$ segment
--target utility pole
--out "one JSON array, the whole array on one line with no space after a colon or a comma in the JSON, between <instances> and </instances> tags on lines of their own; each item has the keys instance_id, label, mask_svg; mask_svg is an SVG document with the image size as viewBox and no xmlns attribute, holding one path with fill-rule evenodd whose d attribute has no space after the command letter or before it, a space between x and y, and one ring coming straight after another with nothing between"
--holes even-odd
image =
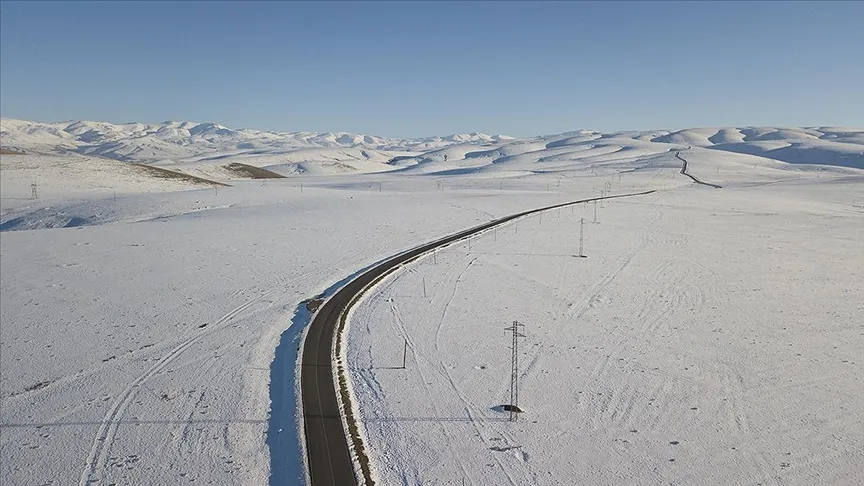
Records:
<instances>
[{"instance_id":1,"label":"utility pole","mask_svg":"<svg viewBox=\"0 0 864 486\"><path fill-rule=\"evenodd\" d=\"M402 369L406 369L407 353L407 338L403 338L404 340L403 352L403 356Z\"/></svg>"},{"instance_id":2,"label":"utility pole","mask_svg":"<svg viewBox=\"0 0 864 486\"><path fill-rule=\"evenodd\" d=\"M423 290L423 294L424 298L427 297L426 286L425 278L424 276L422 280Z\"/></svg>"},{"instance_id":3,"label":"utility pole","mask_svg":"<svg viewBox=\"0 0 864 486\"><path fill-rule=\"evenodd\" d=\"M512 333L511 375L510 398L509 410L510 414L509 420L513 422L517 421L518 415L518 365L518 339L526 337L519 332L519 326L525 327L521 324L514 320L512 326L504 329Z\"/></svg>"},{"instance_id":4,"label":"utility pole","mask_svg":"<svg viewBox=\"0 0 864 486\"><path fill-rule=\"evenodd\" d=\"M304 183L300 182L300 192L303 193L303 184Z\"/></svg>"},{"instance_id":5,"label":"utility pole","mask_svg":"<svg viewBox=\"0 0 864 486\"><path fill-rule=\"evenodd\" d=\"M580 218L580 229L579 252L579 257L583 258L587 257L584 254L584 226L585 222L584 218Z\"/></svg>"},{"instance_id":6,"label":"utility pole","mask_svg":"<svg viewBox=\"0 0 864 486\"><path fill-rule=\"evenodd\" d=\"M594 219L593 223L597 223L597 200L595 200L594 203Z\"/></svg>"},{"instance_id":7,"label":"utility pole","mask_svg":"<svg viewBox=\"0 0 864 486\"><path fill-rule=\"evenodd\" d=\"M606 207L604 206L605 194L605 189L604 189L602 190L601 191L601 197L600 201L601 207Z\"/></svg>"}]
</instances>

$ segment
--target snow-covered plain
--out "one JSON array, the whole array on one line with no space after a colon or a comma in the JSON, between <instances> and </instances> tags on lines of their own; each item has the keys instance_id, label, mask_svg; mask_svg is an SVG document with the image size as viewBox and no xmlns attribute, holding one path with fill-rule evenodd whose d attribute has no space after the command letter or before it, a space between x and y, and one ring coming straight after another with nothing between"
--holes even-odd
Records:
<instances>
[{"instance_id":1,"label":"snow-covered plain","mask_svg":"<svg viewBox=\"0 0 864 486\"><path fill-rule=\"evenodd\" d=\"M426 148L390 142L403 158L358 164L349 172L325 164L335 151L366 151L370 147L309 145L305 160L277 154L194 151L144 162L207 174L231 188L145 178L100 155L83 155L72 140L65 155L38 133L24 138L3 119L3 144L29 154L0 156L0 223L13 230L0 232L0 483L5 484L267 484L272 461L291 474L273 484L302 483L302 457L270 457L268 434L272 364L281 333L295 349L302 332L296 314L303 300L332 288L357 271L399 251L512 212L598 195L608 181L616 193L657 188L657 194L605 203L598 224L586 224L586 260L572 257L578 245L578 218L593 219L593 206L550 212L515 223L412 264L375 288L353 313L347 338L353 383L374 466L382 484L489 484L656 483L859 483L864 450L862 416L855 402L864 392L861 383L864 177L858 130L819 140L834 154L820 161L848 166L789 164L766 157L719 150L693 140L651 141L671 132L604 134L587 131L523 140L453 140ZM522 400L527 411L516 424L505 422L493 408L506 400L508 353L504 328L515 318L525 323ZM235 160L263 167L308 163L316 170L286 170L287 180L242 181L217 169ZM724 189L697 186L681 174L675 150L682 149L693 174ZM410 341L408 370L387 369L401 364L402 338ZM804 131L764 130L796 140ZM41 199L29 200L31 181L37 180ZM729 141L743 129L723 129Z\"/></svg>"},{"instance_id":2,"label":"snow-covered plain","mask_svg":"<svg viewBox=\"0 0 864 486\"><path fill-rule=\"evenodd\" d=\"M353 313L350 322L348 361L372 460L382 484L676 484L861 484L864 480L864 416L860 404L864 391L864 208L860 207L864 181L814 185L813 181L719 191L692 185L637 198L608 201L593 222L593 204L548 212L483 235L411 265L380 284ZM498 406L509 403L510 335L505 329L516 319L522 324L519 406L526 411L514 424ZM577 258L580 218L586 219L586 258ZM401 369L404 338L408 346L407 368Z\"/></svg>"}]
</instances>

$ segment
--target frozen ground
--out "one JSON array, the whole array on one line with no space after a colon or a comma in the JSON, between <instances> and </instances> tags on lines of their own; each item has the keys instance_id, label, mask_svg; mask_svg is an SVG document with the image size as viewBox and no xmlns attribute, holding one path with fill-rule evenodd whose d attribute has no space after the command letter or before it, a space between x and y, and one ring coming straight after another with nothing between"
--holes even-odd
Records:
<instances>
[{"instance_id":1,"label":"frozen ground","mask_svg":"<svg viewBox=\"0 0 864 486\"><path fill-rule=\"evenodd\" d=\"M689 144L652 142L646 134L603 136L590 131L521 141L479 138L482 147L431 141L433 150L388 164L393 172L343 174L318 157L306 175L264 182L220 179L233 187L210 187L130 175L125 165L96 156L49 155L44 145L18 143L30 154L0 157L0 291L0 482L4 484L267 484L272 460L293 484L303 473L300 453L271 458L267 440L271 376L293 382L292 369L271 375L275 350L284 331L290 349L299 337L298 305L386 256L455 231L517 211L598 195L608 181L616 193L654 188L661 194L611 203L600 210L600 224L586 226L588 260L571 258L577 239L576 216L593 217L592 207L533 217L473 241L470 253L455 247L411 267L378 288L353 315L350 338L355 387L381 482L501 481L565 483L575 475L611 482L629 469L692 483L711 477L736 479L726 469L739 446L748 448L739 477L805 481L810 473L839 482L858 479L850 465L861 461L861 419L851 401L860 395L861 278L862 171L850 168L793 164ZM514 425L489 408L504 402L507 358L503 329L514 317L526 323L523 402L528 412ZM694 175L725 188L697 187L681 174L671 149L684 149ZM401 335L410 339L409 368L404 371L375 368L401 364ZM185 157L158 164L192 170L203 158ZM212 160L212 164L250 163L251 153ZM600 462L617 446L630 461ZM30 182L37 178L41 198L30 201ZM269 153L260 166L286 161Z\"/></svg>"},{"instance_id":2,"label":"frozen ground","mask_svg":"<svg viewBox=\"0 0 864 486\"><path fill-rule=\"evenodd\" d=\"M353 313L350 320L348 362L371 457L381 484L686 484L861 484L864 480L864 415L859 404L864 392L864 265L864 179L812 180L718 190L692 185L641 197L607 202L593 225L593 205L550 212L514 223L411 265L379 284ZM497 406L509 403L510 355L508 326L516 319L524 325L520 356L520 407L527 411L513 424ZM578 258L579 218L586 218L586 259ZM404 339L408 347L407 369L400 369Z\"/></svg>"},{"instance_id":3,"label":"frozen ground","mask_svg":"<svg viewBox=\"0 0 864 486\"><path fill-rule=\"evenodd\" d=\"M2 406L2 477L11 484L72 484L93 465L99 483L178 484L187 481L252 484L265 484L270 466L264 441L269 406L268 381L274 349L300 301L313 296L361 268L407 247L523 207L566 200L568 194L526 190L516 199L501 191L465 191L458 195L437 191L433 182L379 192L351 181L334 188L315 187L308 181L303 193L290 182L248 183L216 192L208 189L175 194L176 215L139 222L122 222L77 228L2 232ZM184 207L193 204L211 207L183 215ZM108 208L115 203L109 199L89 204Z\"/></svg>"}]
</instances>

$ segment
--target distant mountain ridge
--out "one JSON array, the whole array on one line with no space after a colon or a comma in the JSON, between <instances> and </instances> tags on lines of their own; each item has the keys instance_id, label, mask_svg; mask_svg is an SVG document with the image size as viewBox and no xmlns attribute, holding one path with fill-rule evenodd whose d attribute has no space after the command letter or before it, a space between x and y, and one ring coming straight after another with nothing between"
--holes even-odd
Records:
<instances>
[{"instance_id":1,"label":"distant mountain ridge","mask_svg":"<svg viewBox=\"0 0 864 486\"><path fill-rule=\"evenodd\" d=\"M133 123L117 124L94 121L73 121L46 123L4 118L0 122L0 147L15 151L24 150L54 152L72 151L83 154L103 156L123 161L145 162L163 160L174 160L210 154L260 150L264 153L276 153L306 148L362 148L382 151L421 152L456 144L481 144L507 141L513 138L502 135L489 135L478 132L411 139L391 138L342 132L277 132L249 129L232 129L219 124L184 121L168 121L156 124Z\"/></svg>"},{"instance_id":2,"label":"distant mountain ridge","mask_svg":"<svg viewBox=\"0 0 864 486\"><path fill-rule=\"evenodd\" d=\"M177 168L184 164L238 158L258 167L272 167L287 173L305 173L316 169L311 163L328 164L327 170L366 171L388 170L418 164L426 170L433 170L438 163L445 163L453 170L464 170L487 162L497 164L536 157L538 161L565 161L586 157L589 153L616 152L618 157L633 153L651 154L694 147L759 156L789 163L833 165L864 169L864 129L831 127L780 128L776 127L750 127L692 128L676 130L630 131L607 133L590 130L580 130L522 139L474 132L446 136L407 139L382 137L342 132L277 132L248 129L233 129L214 123L171 121L155 124L134 123L118 124L89 121L44 123L2 118L0 122L0 148L9 152L75 153L105 157L121 161L170 164ZM374 167L358 168L357 163L377 163ZM460 159L468 162L455 165Z\"/></svg>"}]
</instances>

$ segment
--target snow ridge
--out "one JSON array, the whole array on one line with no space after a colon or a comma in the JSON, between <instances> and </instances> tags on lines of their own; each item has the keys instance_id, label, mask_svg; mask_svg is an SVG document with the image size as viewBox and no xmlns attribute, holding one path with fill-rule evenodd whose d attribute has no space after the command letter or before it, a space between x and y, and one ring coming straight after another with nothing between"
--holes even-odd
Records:
<instances>
[{"instance_id":1,"label":"snow ridge","mask_svg":"<svg viewBox=\"0 0 864 486\"><path fill-rule=\"evenodd\" d=\"M128 123L120 124L92 121L74 121L45 123L3 118L0 122L0 138L4 149L56 152L76 152L87 155L103 156L123 161L148 162L169 159L176 160L200 155L241 151L258 151L271 153L302 148L359 148L394 151L424 151L461 143L480 144L510 140L508 136L471 133L411 139L390 138L342 132L276 132L248 129L232 129L216 123L201 123L186 121L168 121L156 124Z\"/></svg>"}]
</instances>

